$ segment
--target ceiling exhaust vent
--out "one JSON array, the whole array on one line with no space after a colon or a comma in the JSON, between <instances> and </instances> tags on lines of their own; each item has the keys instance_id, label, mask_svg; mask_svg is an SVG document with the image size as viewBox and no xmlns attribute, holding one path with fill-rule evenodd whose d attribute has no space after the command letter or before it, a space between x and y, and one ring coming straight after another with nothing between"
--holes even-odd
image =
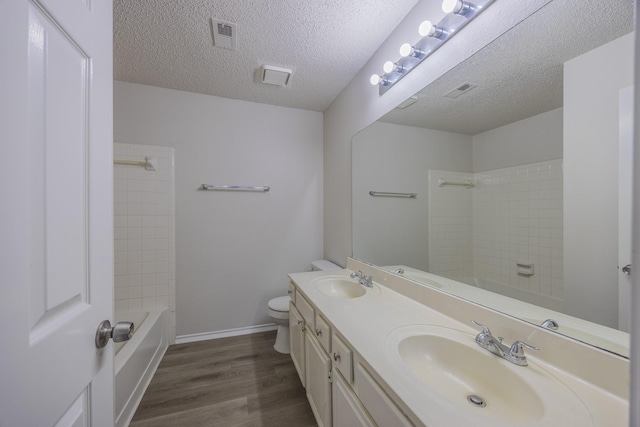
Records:
<instances>
[{"instance_id":1,"label":"ceiling exhaust vent","mask_svg":"<svg viewBox=\"0 0 640 427\"><path fill-rule=\"evenodd\" d=\"M456 98L470 91L476 87L477 87L477 85L469 83L465 83L452 90L444 95L446 97L452 98Z\"/></svg>"},{"instance_id":2,"label":"ceiling exhaust vent","mask_svg":"<svg viewBox=\"0 0 640 427\"><path fill-rule=\"evenodd\" d=\"M262 83L270 84L280 86L284 86L288 85L291 76L292 70L268 65L262 65L261 79Z\"/></svg>"},{"instance_id":3,"label":"ceiling exhaust vent","mask_svg":"<svg viewBox=\"0 0 640 427\"><path fill-rule=\"evenodd\" d=\"M215 19L212 19L213 41L214 46L231 50L236 50L236 24L228 22Z\"/></svg>"}]
</instances>

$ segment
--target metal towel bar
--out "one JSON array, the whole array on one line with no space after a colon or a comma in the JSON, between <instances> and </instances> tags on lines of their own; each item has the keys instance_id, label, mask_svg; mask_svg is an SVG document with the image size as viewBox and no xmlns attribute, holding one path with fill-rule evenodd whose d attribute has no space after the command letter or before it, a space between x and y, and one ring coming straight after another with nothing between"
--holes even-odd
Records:
<instances>
[{"instance_id":1,"label":"metal towel bar","mask_svg":"<svg viewBox=\"0 0 640 427\"><path fill-rule=\"evenodd\" d=\"M270 190L270 186L242 186L220 185L215 185L201 184L198 190L211 191L235 191L258 192L267 192Z\"/></svg>"},{"instance_id":2,"label":"metal towel bar","mask_svg":"<svg viewBox=\"0 0 640 427\"><path fill-rule=\"evenodd\" d=\"M368 193L372 196L381 197L394 197L413 198L417 198L417 193L409 193L387 192L375 191L371 191Z\"/></svg>"},{"instance_id":3,"label":"metal towel bar","mask_svg":"<svg viewBox=\"0 0 640 427\"><path fill-rule=\"evenodd\" d=\"M146 156L144 161L131 160L119 159L114 159L113 163L117 165L127 165L144 167L146 170L155 171L157 168L157 157Z\"/></svg>"},{"instance_id":4,"label":"metal towel bar","mask_svg":"<svg viewBox=\"0 0 640 427\"><path fill-rule=\"evenodd\" d=\"M474 187L474 183L471 181L449 181L442 178L438 178L438 186L441 187L446 185L461 186L468 188Z\"/></svg>"}]
</instances>

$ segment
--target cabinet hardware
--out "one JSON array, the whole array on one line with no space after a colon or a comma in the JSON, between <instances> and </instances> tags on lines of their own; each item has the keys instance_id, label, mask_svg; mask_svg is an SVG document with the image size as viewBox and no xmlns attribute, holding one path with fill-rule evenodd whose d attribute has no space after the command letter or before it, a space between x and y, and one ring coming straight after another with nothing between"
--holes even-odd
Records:
<instances>
[{"instance_id":1,"label":"cabinet hardware","mask_svg":"<svg viewBox=\"0 0 640 427\"><path fill-rule=\"evenodd\" d=\"M317 329L315 330L316 336L320 336L322 333L322 331L321 330L317 328Z\"/></svg>"},{"instance_id":2,"label":"cabinet hardware","mask_svg":"<svg viewBox=\"0 0 640 427\"><path fill-rule=\"evenodd\" d=\"M338 362L340 360L340 356L341 357L339 353L335 353L334 351L333 356L334 361Z\"/></svg>"}]
</instances>

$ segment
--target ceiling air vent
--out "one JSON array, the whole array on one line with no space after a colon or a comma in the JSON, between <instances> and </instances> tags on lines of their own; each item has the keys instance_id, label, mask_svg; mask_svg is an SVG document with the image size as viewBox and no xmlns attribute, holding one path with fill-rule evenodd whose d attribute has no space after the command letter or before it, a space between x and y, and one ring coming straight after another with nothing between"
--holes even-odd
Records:
<instances>
[{"instance_id":1,"label":"ceiling air vent","mask_svg":"<svg viewBox=\"0 0 640 427\"><path fill-rule=\"evenodd\" d=\"M446 97L452 98L456 98L468 92L476 87L477 87L477 85L469 83L464 83L444 95Z\"/></svg>"},{"instance_id":2,"label":"ceiling air vent","mask_svg":"<svg viewBox=\"0 0 640 427\"><path fill-rule=\"evenodd\" d=\"M280 86L285 86L289 83L292 71L291 69L282 68L268 65L263 65L261 71L261 79L262 83Z\"/></svg>"},{"instance_id":3,"label":"ceiling air vent","mask_svg":"<svg viewBox=\"0 0 640 427\"><path fill-rule=\"evenodd\" d=\"M236 24L215 19L212 19L213 41L214 46L231 50L236 50Z\"/></svg>"}]
</instances>

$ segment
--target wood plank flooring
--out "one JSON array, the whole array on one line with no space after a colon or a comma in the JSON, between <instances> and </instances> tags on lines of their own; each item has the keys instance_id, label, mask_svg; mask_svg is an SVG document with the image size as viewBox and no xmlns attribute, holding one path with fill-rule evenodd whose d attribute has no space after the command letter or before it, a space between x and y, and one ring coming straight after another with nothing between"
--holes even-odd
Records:
<instances>
[{"instance_id":1,"label":"wood plank flooring","mask_svg":"<svg viewBox=\"0 0 640 427\"><path fill-rule=\"evenodd\" d=\"M289 355L280 354L273 349L275 334L270 332L170 346L166 353L131 422L130 427L201 426L241 427L293 426L298 427L317 426L299 378Z\"/></svg>"}]
</instances>

